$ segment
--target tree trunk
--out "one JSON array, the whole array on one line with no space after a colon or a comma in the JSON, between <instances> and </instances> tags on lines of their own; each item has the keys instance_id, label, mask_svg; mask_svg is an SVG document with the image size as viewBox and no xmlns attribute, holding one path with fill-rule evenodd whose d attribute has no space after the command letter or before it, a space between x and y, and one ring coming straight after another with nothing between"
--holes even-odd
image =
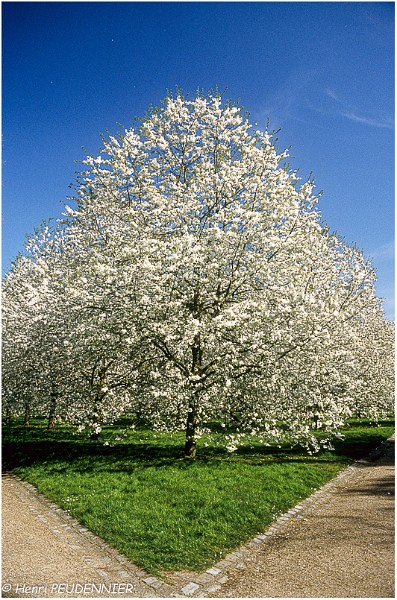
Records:
<instances>
[{"instance_id":1,"label":"tree trunk","mask_svg":"<svg viewBox=\"0 0 397 600\"><path fill-rule=\"evenodd\" d=\"M24 421L24 425L25 427L29 427L30 425L30 418L31 414L30 407L29 403L26 403L25 406Z\"/></svg>"},{"instance_id":2,"label":"tree trunk","mask_svg":"<svg viewBox=\"0 0 397 600\"><path fill-rule=\"evenodd\" d=\"M101 415L99 407L98 409L99 401L98 397L97 396L96 403L96 411L93 416L93 425L94 429L92 433L91 434L90 439L94 441L98 440L101 434Z\"/></svg>"},{"instance_id":3,"label":"tree trunk","mask_svg":"<svg viewBox=\"0 0 397 600\"><path fill-rule=\"evenodd\" d=\"M189 410L187 419L186 432L186 437L185 450L184 452L185 458L196 458L196 441L195 437L196 427L196 413L195 404L191 403L189 406Z\"/></svg>"},{"instance_id":4,"label":"tree trunk","mask_svg":"<svg viewBox=\"0 0 397 600\"><path fill-rule=\"evenodd\" d=\"M98 378L96 386L96 394L94 404L93 418L93 422L94 430L90 436L91 440L95 441L99 439L101 433L102 413L101 408L103 400L106 394L102 391L105 385L107 368L109 367L111 363L106 367L104 364L98 371ZM95 431L95 425L98 425L100 431Z\"/></svg>"},{"instance_id":5,"label":"tree trunk","mask_svg":"<svg viewBox=\"0 0 397 600\"><path fill-rule=\"evenodd\" d=\"M56 401L56 395L53 391L51 394L50 403L50 408L49 413L47 430L52 432L55 428L56 406L57 402Z\"/></svg>"},{"instance_id":6,"label":"tree trunk","mask_svg":"<svg viewBox=\"0 0 397 600\"><path fill-rule=\"evenodd\" d=\"M197 386L193 393L192 399L189 404L186 429L186 437L185 450L184 454L185 458L194 459L197 451L195 434L196 434L197 419L196 408L198 404L198 398L199 392ZM192 375L202 375L202 358L203 352L201 346L201 338L199 333L195 335L194 342L192 346ZM198 295L195 293L194 307L196 319L200 316L196 311L198 310Z\"/></svg>"}]
</instances>

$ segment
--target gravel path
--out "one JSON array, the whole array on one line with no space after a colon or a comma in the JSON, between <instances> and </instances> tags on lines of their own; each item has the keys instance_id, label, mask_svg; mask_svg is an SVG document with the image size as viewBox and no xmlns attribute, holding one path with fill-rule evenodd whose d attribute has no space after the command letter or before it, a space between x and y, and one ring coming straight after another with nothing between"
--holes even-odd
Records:
<instances>
[{"instance_id":1,"label":"gravel path","mask_svg":"<svg viewBox=\"0 0 397 600\"><path fill-rule=\"evenodd\" d=\"M204 573L181 572L167 575L163 581L147 574L38 493L34 487L8 474L3 477L3 544L2 597L125 597L164 597L295 598L299 597L324 598L383 598L394 597L394 440L383 445L382 455L354 464L294 509L281 516L271 528L226 557Z\"/></svg>"}]
</instances>

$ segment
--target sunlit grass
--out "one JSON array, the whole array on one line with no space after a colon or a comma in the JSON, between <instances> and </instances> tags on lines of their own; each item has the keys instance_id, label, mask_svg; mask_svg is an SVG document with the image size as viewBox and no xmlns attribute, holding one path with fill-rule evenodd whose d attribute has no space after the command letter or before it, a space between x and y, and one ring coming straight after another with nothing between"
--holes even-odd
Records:
<instances>
[{"instance_id":1,"label":"sunlit grass","mask_svg":"<svg viewBox=\"0 0 397 600\"><path fill-rule=\"evenodd\" d=\"M100 443L73 436L69 428L65 426L50 434L39 421L28 430L16 426L4 429L3 463L73 515L85 526L103 538L136 563L153 573L181 569L200 570L206 568L226 553L264 529L280 514L332 478L353 459L363 456L393 433L392 421L373 428L367 423L354 423L346 432L346 440L338 443L335 452L325 452L312 457L296 450L254 447L230 455L216 447L202 448L195 462L182 459L183 436L155 434L149 430L130 432L124 440L114 441L115 432L109 427Z\"/></svg>"}]
</instances>

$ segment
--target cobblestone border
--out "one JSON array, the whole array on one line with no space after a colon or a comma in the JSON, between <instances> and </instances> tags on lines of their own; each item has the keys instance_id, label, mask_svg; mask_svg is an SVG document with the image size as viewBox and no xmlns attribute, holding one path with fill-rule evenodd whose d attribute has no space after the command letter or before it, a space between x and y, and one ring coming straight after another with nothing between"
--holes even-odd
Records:
<instances>
[{"instance_id":1,"label":"cobblestone border","mask_svg":"<svg viewBox=\"0 0 397 600\"><path fill-rule=\"evenodd\" d=\"M15 493L28 507L30 511L56 535L61 535L67 532L77 541L81 536L104 553L103 565L97 569L98 574L109 580L108 567L115 567L119 576L125 580L131 578L138 580L148 592L142 597L169 597L173 598L196 597L205 597L209 594L216 594L229 579L230 571L244 569L252 549L264 543L281 530L292 519L303 519L315 511L322 512L333 502L337 490L340 485L351 480L359 469L365 468L368 464L383 455L394 442L394 435L364 458L354 462L310 496L278 517L267 530L251 539L236 550L228 554L205 572L199 573L185 573L182 585L171 585L141 569L103 540L84 527L66 511L51 502L31 484L10 473L2 475L17 481L19 485ZM55 515L64 522L61 526L63 531L50 527L48 520ZM30 501L32 497L42 505L43 510L38 511ZM96 560L87 556L83 558L97 568Z\"/></svg>"}]
</instances>

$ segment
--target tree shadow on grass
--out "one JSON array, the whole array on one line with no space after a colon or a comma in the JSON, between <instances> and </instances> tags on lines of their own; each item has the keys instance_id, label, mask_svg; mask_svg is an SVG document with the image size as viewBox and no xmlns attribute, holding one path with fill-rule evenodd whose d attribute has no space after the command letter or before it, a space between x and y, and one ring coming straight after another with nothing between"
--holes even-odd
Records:
<instances>
[{"instance_id":1,"label":"tree shadow on grass","mask_svg":"<svg viewBox=\"0 0 397 600\"><path fill-rule=\"evenodd\" d=\"M372 453L371 460L376 460L382 456L386 450L386 446L381 448L382 442L386 443L384 437L375 430L372 434L364 433L358 435L351 439L341 440L334 441L335 454L347 456L349 459L358 460L368 456ZM387 451L389 453L391 449L394 456L394 442L387 442L389 447Z\"/></svg>"},{"instance_id":2,"label":"tree shadow on grass","mask_svg":"<svg viewBox=\"0 0 397 600\"><path fill-rule=\"evenodd\" d=\"M93 472L97 473L108 470L128 473L133 471L152 467L159 468L173 467L179 470L194 469L206 466L213 468L221 467L225 462L232 462L245 463L251 466L261 466L268 462L290 462L293 458L284 452L276 453L268 449L253 454L245 453L230 456L223 448L207 448L193 460L183 458L183 449L178 446L167 446L152 443L148 445L143 442L115 445L111 447L96 442L39 441L28 441L3 443L3 471L9 471L34 465L46 465L48 469L60 472L68 470L72 463L74 472ZM294 462L306 462L306 458L294 451L295 457Z\"/></svg>"},{"instance_id":3,"label":"tree shadow on grass","mask_svg":"<svg viewBox=\"0 0 397 600\"><path fill-rule=\"evenodd\" d=\"M3 441L3 472L47 462L48 467L63 470L63 464L75 463L76 471L86 472L111 469L115 471L128 472L147 467L171 467L181 469L197 468L202 465L211 463L214 467L225 462L236 462L259 466L270 462L279 463L286 462L305 463L319 460L323 463L333 463L337 460L347 462L365 457L379 447L384 437L375 427L373 431L361 431L353 424L354 435L334 442L335 451L322 451L310 457L300 446L291 447L284 445L279 447L258 445L251 447L242 447L230 455L224 448L216 446L199 446L196 460L183 460L183 441L148 438L144 440L132 440L128 443L124 442L104 445L105 439L95 441L72 435L66 430L48 432L42 427L34 427L26 429L20 427L4 430Z\"/></svg>"},{"instance_id":4,"label":"tree shadow on grass","mask_svg":"<svg viewBox=\"0 0 397 600\"><path fill-rule=\"evenodd\" d=\"M226 462L244 463L252 467L275 463L292 463L297 464L320 460L322 464L335 464L335 457L328 453L312 458L301 454L298 449L276 452L272 449L255 450L254 454L247 451L230 456L221 449L206 450L205 454L199 455L195 461L183 459L180 448L170 446L152 445L148 446L143 443L133 443L110 447L95 443L88 442L82 443L60 442L33 442L28 441L21 443L5 443L3 449L3 471L9 471L34 465L45 464L49 470L60 472L68 470L72 463L74 472L93 472L97 473L104 471L123 472L127 473L152 467L159 468L177 468L178 470L195 469L203 467L219 468ZM369 445L361 446L361 452L356 447L352 453L354 458L364 456L372 449ZM338 456L349 462L349 456L344 452Z\"/></svg>"},{"instance_id":5,"label":"tree shadow on grass","mask_svg":"<svg viewBox=\"0 0 397 600\"><path fill-rule=\"evenodd\" d=\"M27 467L37 463L58 464L82 463L83 470L87 471L100 469L101 464L110 466L113 462L115 467L118 465L127 471L139 465L156 466L162 466L178 460L178 449L152 446L148 447L143 444L126 444L110 447L95 442L33 441L3 443L3 471L12 470L19 467Z\"/></svg>"}]
</instances>

